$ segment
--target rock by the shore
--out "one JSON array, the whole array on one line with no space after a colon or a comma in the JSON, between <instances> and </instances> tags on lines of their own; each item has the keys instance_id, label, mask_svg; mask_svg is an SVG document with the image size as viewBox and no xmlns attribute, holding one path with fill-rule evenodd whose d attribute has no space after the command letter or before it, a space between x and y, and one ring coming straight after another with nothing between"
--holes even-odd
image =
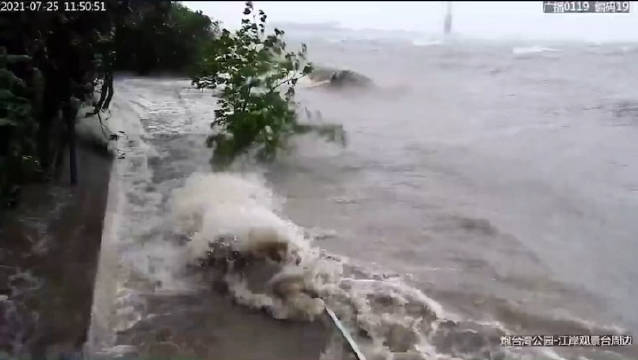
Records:
<instances>
[{"instance_id":1,"label":"rock by the shore","mask_svg":"<svg viewBox=\"0 0 638 360\"><path fill-rule=\"evenodd\" d=\"M310 74L310 78L313 82L321 84L324 86L334 88L369 88L374 86L374 82L366 76L350 70L342 70L327 68L317 68Z\"/></svg>"}]
</instances>

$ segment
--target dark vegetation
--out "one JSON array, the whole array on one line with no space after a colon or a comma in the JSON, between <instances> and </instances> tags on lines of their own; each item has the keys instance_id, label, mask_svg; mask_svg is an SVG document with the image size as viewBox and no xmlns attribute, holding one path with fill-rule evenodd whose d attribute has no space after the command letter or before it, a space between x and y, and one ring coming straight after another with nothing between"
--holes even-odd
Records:
<instances>
[{"instance_id":1,"label":"dark vegetation","mask_svg":"<svg viewBox=\"0 0 638 360\"><path fill-rule=\"evenodd\" d=\"M117 54L116 69L121 70L133 71L143 75L153 72L184 73L190 72L201 55L205 44L219 32L219 23L200 13L192 11L178 3L147 1L138 6L137 11L118 26L115 41L115 49Z\"/></svg>"},{"instance_id":2,"label":"dark vegetation","mask_svg":"<svg viewBox=\"0 0 638 360\"><path fill-rule=\"evenodd\" d=\"M113 72L117 70L133 70L143 74L153 71L183 71L194 62L203 41L214 35L216 26L208 17L191 11L175 2L151 0L107 0L107 12L25 12L3 13L0 18L0 194L0 208L16 205L22 183L52 180L68 152L71 184L77 183L81 169L77 169L75 157L75 122L81 103L90 104L94 110L85 116L96 115L96 121L102 121L101 113L108 108L113 94ZM95 93L99 93L98 99L93 98Z\"/></svg>"}]
</instances>

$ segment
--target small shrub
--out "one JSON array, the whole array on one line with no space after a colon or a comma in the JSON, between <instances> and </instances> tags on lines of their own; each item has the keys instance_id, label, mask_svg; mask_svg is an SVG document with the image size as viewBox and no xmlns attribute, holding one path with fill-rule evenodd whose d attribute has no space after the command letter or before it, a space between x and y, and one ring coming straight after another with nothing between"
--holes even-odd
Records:
<instances>
[{"instance_id":1,"label":"small shrub","mask_svg":"<svg viewBox=\"0 0 638 360\"><path fill-rule=\"evenodd\" d=\"M266 161L274 159L278 151L287 147L291 136L295 134L313 132L332 140L345 140L342 127L335 125L314 125L298 123L294 104L295 87L298 81L313 71L312 64L307 61L307 48L304 43L299 52L287 51L287 46L284 40L284 31L275 28L273 34L265 35L267 15L261 10L255 11L251 2L247 2L241 28L233 33L226 29L222 30L220 36L212 40L193 78L193 84L198 88L217 89L221 92L218 101L219 108L215 112L215 118L211 125L214 134L208 138L207 145L214 148L212 162L214 168L222 168L230 164L236 156L252 148L256 149L257 158Z\"/></svg>"}]
</instances>

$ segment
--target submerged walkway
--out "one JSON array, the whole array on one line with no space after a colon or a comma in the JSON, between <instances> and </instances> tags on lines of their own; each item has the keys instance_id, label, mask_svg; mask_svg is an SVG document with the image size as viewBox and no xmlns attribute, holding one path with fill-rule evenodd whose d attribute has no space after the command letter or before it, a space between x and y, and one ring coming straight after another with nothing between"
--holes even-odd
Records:
<instances>
[{"instance_id":1,"label":"submerged walkway","mask_svg":"<svg viewBox=\"0 0 638 360\"><path fill-rule=\"evenodd\" d=\"M219 293L204 281L195 284L183 283L175 277L185 266L175 265L175 244L185 239L175 238L170 222L170 198L172 190L181 186L186 178L195 171L210 171L209 158L211 150L204 146L215 101L209 94L190 88L187 81L172 79L122 78L116 80L113 116L118 118L125 133L118 146L124 157L116 161L111 180L114 193L110 193L100 262L95 290L96 298L93 309L94 318L89 333L88 349L94 356L103 357L123 356L128 359L269 360L288 360L319 359L334 333L327 316L312 323L276 320L263 312L235 304L229 297Z\"/></svg>"}]
</instances>

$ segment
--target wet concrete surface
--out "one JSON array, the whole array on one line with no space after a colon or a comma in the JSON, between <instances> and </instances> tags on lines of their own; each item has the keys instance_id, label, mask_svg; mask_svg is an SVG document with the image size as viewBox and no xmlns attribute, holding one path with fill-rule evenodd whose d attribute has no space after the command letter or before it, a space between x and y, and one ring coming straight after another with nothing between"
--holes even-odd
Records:
<instances>
[{"instance_id":1,"label":"wet concrete surface","mask_svg":"<svg viewBox=\"0 0 638 360\"><path fill-rule=\"evenodd\" d=\"M62 173L59 180L51 183L30 185L23 187L20 203L16 209L5 211L0 222L0 358L60 359L78 355L84 344L89 323L95 273L100 245L104 212L108 190L111 164L111 157L92 148L79 146L77 156L79 175L79 184L73 187L68 185L68 174Z\"/></svg>"},{"instance_id":2,"label":"wet concrete surface","mask_svg":"<svg viewBox=\"0 0 638 360\"><path fill-rule=\"evenodd\" d=\"M211 290L195 292L191 294L158 294L147 297L148 311L155 315L138 323L132 328L118 334L117 343L121 346L128 345L136 350L127 354L127 358L159 359L236 360L260 359L265 360L291 360L318 359L329 341L327 329L330 325L324 318L311 323L286 320L275 320L267 314L235 304L228 298Z\"/></svg>"}]
</instances>

